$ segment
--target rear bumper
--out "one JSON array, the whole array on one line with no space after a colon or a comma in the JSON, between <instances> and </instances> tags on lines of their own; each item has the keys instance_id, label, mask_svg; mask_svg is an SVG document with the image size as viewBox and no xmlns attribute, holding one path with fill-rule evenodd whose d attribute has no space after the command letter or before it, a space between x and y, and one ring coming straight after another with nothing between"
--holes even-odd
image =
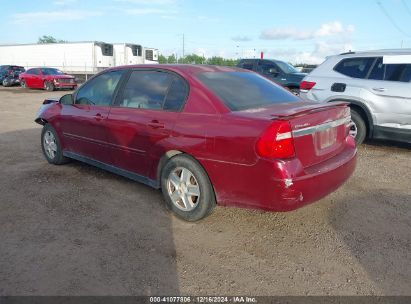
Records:
<instances>
[{"instance_id":1,"label":"rear bumper","mask_svg":"<svg viewBox=\"0 0 411 304\"><path fill-rule=\"evenodd\" d=\"M351 176L355 169L356 165L356 150L352 150L348 149L326 162L308 169L308 174L294 179L274 180L272 191L270 191L271 200L268 204L264 204L266 210L281 211L291 211L319 200L333 192L337 189Z\"/></svg>"},{"instance_id":2,"label":"rear bumper","mask_svg":"<svg viewBox=\"0 0 411 304\"><path fill-rule=\"evenodd\" d=\"M343 151L326 161L308 168L303 168L299 160L295 159L276 161L260 159L253 166L241 166L237 164L218 163L205 160L200 161L208 173L215 190L217 201L219 205L259 209L271 211L291 211L317 201L331 193L341 186L354 172L356 164L356 148L354 142L350 137L347 141Z\"/></svg>"}]
</instances>

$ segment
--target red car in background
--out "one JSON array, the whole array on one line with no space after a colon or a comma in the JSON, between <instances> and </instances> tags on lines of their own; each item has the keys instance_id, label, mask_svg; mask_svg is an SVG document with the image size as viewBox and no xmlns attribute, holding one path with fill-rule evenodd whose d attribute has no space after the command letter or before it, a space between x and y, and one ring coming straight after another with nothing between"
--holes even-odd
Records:
<instances>
[{"instance_id":1,"label":"red car in background","mask_svg":"<svg viewBox=\"0 0 411 304\"><path fill-rule=\"evenodd\" d=\"M349 134L350 124L350 110L346 103L319 104L306 102L256 73L236 68L196 65L146 65L118 67L101 72L88 81L73 94L64 95L60 100L45 100L35 121L43 126L41 145L46 160L53 164L62 164L71 159L82 161L162 190L167 206L179 216L188 221L198 220L210 214L216 204L237 206L275 211L289 211L323 198L343 184L354 171L356 162L356 148L354 140Z\"/></svg>"},{"instance_id":2,"label":"red car in background","mask_svg":"<svg viewBox=\"0 0 411 304\"><path fill-rule=\"evenodd\" d=\"M74 89L78 86L74 76L68 75L61 71L57 69L53 68L32 68L19 75L20 83L23 88L42 88L48 91L53 91L56 89L61 89L65 88L70 89Z\"/></svg>"}]
</instances>

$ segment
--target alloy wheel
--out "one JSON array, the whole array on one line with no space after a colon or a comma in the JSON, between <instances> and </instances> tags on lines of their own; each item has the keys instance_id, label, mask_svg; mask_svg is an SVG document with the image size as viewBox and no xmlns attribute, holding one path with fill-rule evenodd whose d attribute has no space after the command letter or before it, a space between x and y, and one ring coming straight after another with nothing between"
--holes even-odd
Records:
<instances>
[{"instance_id":1,"label":"alloy wheel","mask_svg":"<svg viewBox=\"0 0 411 304\"><path fill-rule=\"evenodd\" d=\"M51 131L47 131L44 135L43 142L44 151L45 151L47 155L50 159L54 159L56 155L57 151L57 146L56 139L54 135Z\"/></svg>"},{"instance_id":2,"label":"alloy wheel","mask_svg":"<svg viewBox=\"0 0 411 304\"><path fill-rule=\"evenodd\" d=\"M358 131L356 124L355 124L352 120L350 124L349 135L352 136L354 138L356 138Z\"/></svg>"},{"instance_id":3,"label":"alloy wheel","mask_svg":"<svg viewBox=\"0 0 411 304\"><path fill-rule=\"evenodd\" d=\"M182 167L178 167L173 170L169 175L167 179L167 191L174 205L179 209L183 211L190 211L194 209L198 204L200 197L200 188L198 182L194 175L191 171L187 169Z\"/></svg>"}]
</instances>

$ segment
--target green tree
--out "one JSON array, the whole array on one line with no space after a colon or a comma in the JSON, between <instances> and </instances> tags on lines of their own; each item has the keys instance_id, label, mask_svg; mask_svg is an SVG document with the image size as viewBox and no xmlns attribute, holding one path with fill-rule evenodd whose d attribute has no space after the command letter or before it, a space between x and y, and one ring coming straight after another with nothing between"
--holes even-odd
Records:
<instances>
[{"instance_id":1,"label":"green tree","mask_svg":"<svg viewBox=\"0 0 411 304\"><path fill-rule=\"evenodd\" d=\"M67 42L67 41L54 38L53 36L44 35L40 37L39 36L37 44L54 43L62 43Z\"/></svg>"},{"instance_id":2,"label":"green tree","mask_svg":"<svg viewBox=\"0 0 411 304\"><path fill-rule=\"evenodd\" d=\"M169 64L173 64L177 63L177 59L175 55L173 53L171 56L170 54L167 58L167 63Z\"/></svg>"},{"instance_id":3,"label":"green tree","mask_svg":"<svg viewBox=\"0 0 411 304\"><path fill-rule=\"evenodd\" d=\"M164 64L168 63L167 59L164 55L160 54L158 58L158 60L160 64Z\"/></svg>"},{"instance_id":4,"label":"green tree","mask_svg":"<svg viewBox=\"0 0 411 304\"><path fill-rule=\"evenodd\" d=\"M221 66L225 65L225 61L227 61L222 57L214 56L212 57L207 60L207 64L214 65L221 65Z\"/></svg>"},{"instance_id":5,"label":"green tree","mask_svg":"<svg viewBox=\"0 0 411 304\"><path fill-rule=\"evenodd\" d=\"M191 64L204 64L206 63L206 59L205 57L194 54L190 54L179 60L180 63Z\"/></svg>"}]
</instances>

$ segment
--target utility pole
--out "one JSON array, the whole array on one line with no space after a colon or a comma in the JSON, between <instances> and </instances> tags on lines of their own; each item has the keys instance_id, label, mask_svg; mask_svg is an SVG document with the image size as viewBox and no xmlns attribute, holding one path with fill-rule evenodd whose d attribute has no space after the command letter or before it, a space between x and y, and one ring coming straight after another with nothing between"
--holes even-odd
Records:
<instances>
[{"instance_id":1,"label":"utility pole","mask_svg":"<svg viewBox=\"0 0 411 304\"><path fill-rule=\"evenodd\" d=\"M185 39L184 34L183 32L182 39L182 56L184 60L185 54Z\"/></svg>"}]
</instances>

